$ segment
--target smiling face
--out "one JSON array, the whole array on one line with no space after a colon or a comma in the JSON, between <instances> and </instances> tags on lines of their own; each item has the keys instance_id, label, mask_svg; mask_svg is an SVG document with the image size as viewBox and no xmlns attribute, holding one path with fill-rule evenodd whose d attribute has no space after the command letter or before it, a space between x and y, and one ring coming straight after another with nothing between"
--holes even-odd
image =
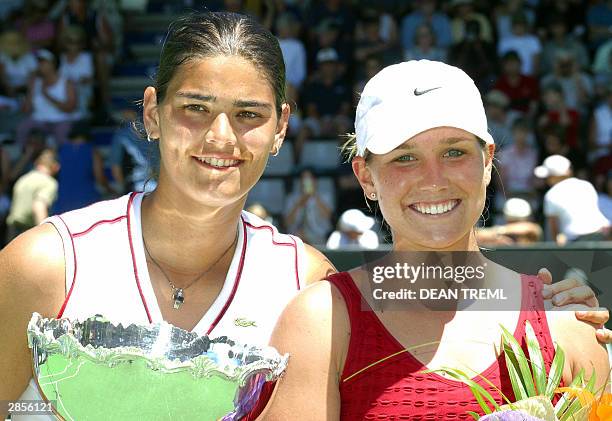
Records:
<instances>
[{"instance_id":1,"label":"smiling face","mask_svg":"<svg viewBox=\"0 0 612 421\"><path fill-rule=\"evenodd\" d=\"M473 228L481 214L484 206L486 188L490 180L494 145L488 145L484 150L475 136L461 129L446 127L439 127L420 133L389 153L381 155L371 154L367 162L359 156L353 160L353 169L367 196L375 192L381 211L393 234L395 250L473 250L476 244L473 235Z\"/></svg>"},{"instance_id":2,"label":"smiling face","mask_svg":"<svg viewBox=\"0 0 612 421\"><path fill-rule=\"evenodd\" d=\"M169 83L163 101L157 105L155 88L150 87L145 91L144 104L144 118L145 126L150 137L160 139L161 166L158 189L163 190L168 194L179 195L209 206L224 206L246 199L246 195L263 173L269 154L281 145L286 130L290 107L284 103L280 117L275 110L275 97L271 86L258 69L248 61L238 56L216 56L211 58L195 59L180 66Z\"/></svg>"}]
</instances>

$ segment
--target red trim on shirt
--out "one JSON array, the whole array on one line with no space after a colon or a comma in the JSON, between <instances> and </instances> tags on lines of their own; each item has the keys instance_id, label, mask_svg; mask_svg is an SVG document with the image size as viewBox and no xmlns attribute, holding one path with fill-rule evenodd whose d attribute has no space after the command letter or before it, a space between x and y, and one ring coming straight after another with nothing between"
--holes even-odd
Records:
<instances>
[{"instance_id":1,"label":"red trim on shirt","mask_svg":"<svg viewBox=\"0 0 612 421\"><path fill-rule=\"evenodd\" d=\"M297 245L295 240L291 235L290 237L293 243L278 242L274 240L274 231L272 227L268 225L259 226L255 226L245 221L245 224L253 229L267 229L271 232L272 236L271 240L274 245L281 246L288 246L294 248L294 255L295 273L297 289L300 290L300 286L298 266L298 258Z\"/></svg>"},{"instance_id":2,"label":"red trim on shirt","mask_svg":"<svg viewBox=\"0 0 612 421\"><path fill-rule=\"evenodd\" d=\"M136 260L132 238L131 231L131 226L130 209L131 211L133 201L137 193L133 192L128 200L126 216L127 218L127 225L128 237L133 266L133 268L136 284L148 319L150 324L152 323L152 319L144 296L142 290L140 283L137 267Z\"/></svg>"},{"instance_id":3,"label":"red trim on shirt","mask_svg":"<svg viewBox=\"0 0 612 421\"><path fill-rule=\"evenodd\" d=\"M91 231L96 227L102 224L107 223L112 224L120 221L126 218L128 216L124 215L122 215L118 217L111 220L102 220L98 221L85 230L81 232L73 234L72 237L75 238L84 235L88 234Z\"/></svg>"},{"instance_id":4,"label":"red trim on shirt","mask_svg":"<svg viewBox=\"0 0 612 421\"><path fill-rule=\"evenodd\" d=\"M221 310L209 328L206 334L209 335L223 317L230 305L233 300L239 285L244 264L247 247L247 240L246 221L241 218L243 225L243 242L241 255L237 271L232 290L226 302Z\"/></svg>"},{"instance_id":5,"label":"red trim on shirt","mask_svg":"<svg viewBox=\"0 0 612 421\"><path fill-rule=\"evenodd\" d=\"M73 277L72 281L71 286L68 292L61 308L56 318L61 318L63 314L73 291L74 286L76 281L77 269L77 263L76 252L74 244L73 236L68 226L61 216L58 216L58 218L65 226L70 238L72 244L72 248L74 264Z\"/></svg>"}]
</instances>

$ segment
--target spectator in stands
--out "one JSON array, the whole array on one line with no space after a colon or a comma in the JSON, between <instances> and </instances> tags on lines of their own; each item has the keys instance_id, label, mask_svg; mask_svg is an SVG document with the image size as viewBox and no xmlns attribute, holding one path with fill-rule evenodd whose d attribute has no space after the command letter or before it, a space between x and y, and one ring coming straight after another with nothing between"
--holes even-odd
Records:
<instances>
[{"instance_id":1,"label":"spectator in stands","mask_svg":"<svg viewBox=\"0 0 612 421\"><path fill-rule=\"evenodd\" d=\"M317 189L317 182L313 172L309 169L305 169L300 173L299 187L291 193L287 199L286 210L284 214L284 221L286 229L311 244L324 245L328 235L332 227L331 220L333 210L331 206L320 193Z\"/></svg>"},{"instance_id":2,"label":"spectator in stands","mask_svg":"<svg viewBox=\"0 0 612 421\"><path fill-rule=\"evenodd\" d=\"M498 54L502 56L509 51L516 51L521 59L521 73L530 76L537 76L539 72L539 59L542 48L538 37L529 31L529 23L527 18L524 13L517 13L512 18L512 35L500 40L498 44Z\"/></svg>"},{"instance_id":3,"label":"spectator in stands","mask_svg":"<svg viewBox=\"0 0 612 421\"><path fill-rule=\"evenodd\" d=\"M600 177L597 184L600 184L597 186L598 194L598 205L600 210L609 221L612 221L612 171L610 171L604 176Z\"/></svg>"},{"instance_id":4,"label":"spectator in stands","mask_svg":"<svg viewBox=\"0 0 612 421\"><path fill-rule=\"evenodd\" d=\"M404 51L413 47L417 28L423 23L427 23L431 25L435 34L437 46L445 48L449 47L452 43L451 26L448 16L443 12L437 10L436 0L417 0L415 3L415 10L403 18L401 25L401 43Z\"/></svg>"},{"instance_id":5,"label":"spectator in stands","mask_svg":"<svg viewBox=\"0 0 612 421\"><path fill-rule=\"evenodd\" d=\"M357 81L353 89L353 104L355 108L359 100L359 97L366 83L370 79L376 74L383 68L383 61L380 57L372 56L366 60L365 65L365 77ZM352 169L351 171L351 177L352 175Z\"/></svg>"},{"instance_id":6,"label":"spectator in stands","mask_svg":"<svg viewBox=\"0 0 612 421\"><path fill-rule=\"evenodd\" d=\"M57 196L58 184L54 176L60 168L55 153L52 149L45 149L36 160L34 169L18 179L14 187L10 213L7 219L8 231L8 242L25 231L37 225L49 216L49 210Z\"/></svg>"},{"instance_id":7,"label":"spectator in stands","mask_svg":"<svg viewBox=\"0 0 612 421\"><path fill-rule=\"evenodd\" d=\"M520 111L530 118L534 117L537 111L539 98L539 88L537 79L521 73L521 60L519 55L514 51L509 51L501 58L501 75L494 85L494 88L503 92L510 98L510 107L515 110Z\"/></svg>"},{"instance_id":8,"label":"spectator in stands","mask_svg":"<svg viewBox=\"0 0 612 421\"><path fill-rule=\"evenodd\" d=\"M30 80L27 96L24 105L24 111L30 115L17 125L16 140L19 145L24 145L29 132L34 128L38 128L53 134L56 144L63 144L66 140L71 128L77 106L77 94L74 84L67 78L59 74L57 57L48 50L39 50L35 53L38 60L38 67L37 76Z\"/></svg>"},{"instance_id":9,"label":"spectator in stands","mask_svg":"<svg viewBox=\"0 0 612 421\"><path fill-rule=\"evenodd\" d=\"M553 72L544 76L541 80L541 86L545 86L555 82L561 86L565 103L568 108L578 111L582 116L586 116L589 110L593 96L594 91L592 79L588 74L580 70L580 67L572 52L562 50L557 52L554 63L554 68Z\"/></svg>"},{"instance_id":10,"label":"spectator in stands","mask_svg":"<svg viewBox=\"0 0 612 421\"><path fill-rule=\"evenodd\" d=\"M85 33L85 40L87 41L86 50L92 51L94 58L96 79L100 101L99 105L104 109L109 106L110 102L109 88L109 82L112 66L114 62L115 46L113 34L113 30L105 13L100 10L94 9L93 5L85 0L69 0L65 9L59 19L59 29L61 33L65 27L74 25L81 26Z\"/></svg>"},{"instance_id":11,"label":"spectator in stands","mask_svg":"<svg viewBox=\"0 0 612 421\"><path fill-rule=\"evenodd\" d=\"M101 155L91 142L91 135L88 128L83 124L77 124L72 130L69 137L69 142L59 146L58 158L61 169L58 175L58 197L53 208L55 214L63 213L89 205L101 199L101 192L108 194L111 190L107 179L104 173L104 163Z\"/></svg>"},{"instance_id":12,"label":"spectator in stands","mask_svg":"<svg viewBox=\"0 0 612 421\"><path fill-rule=\"evenodd\" d=\"M517 112L509 110L509 106L510 102L508 97L502 92L498 90L492 90L486 94L484 102L489 131L495 140L500 146L502 150L507 145L512 142L512 125L515 119L518 117Z\"/></svg>"},{"instance_id":13,"label":"spectator in stands","mask_svg":"<svg viewBox=\"0 0 612 421\"><path fill-rule=\"evenodd\" d=\"M593 63L592 70L595 80L597 86L606 87L612 85L612 38L609 41L603 44L597 49ZM605 87L600 90L605 91Z\"/></svg>"},{"instance_id":14,"label":"spectator in stands","mask_svg":"<svg viewBox=\"0 0 612 421\"><path fill-rule=\"evenodd\" d=\"M374 218L366 216L364 213L357 209L349 209L342 214L338 222L337 230L331 233L326 244L326 248L334 250L348 248L376 249L379 245L378 235L372 229L375 223Z\"/></svg>"},{"instance_id":15,"label":"spectator in stands","mask_svg":"<svg viewBox=\"0 0 612 421\"><path fill-rule=\"evenodd\" d=\"M15 183L17 179L34 168L36 158L41 154L46 147L46 134L41 130L35 128L29 133L24 146L16 161L11 163L8 175L8 181L10 187Z\"/></svg>"},{"instance_id":16,"label":"spectator in stands","mask_svg":"<svg viewBox=\"0 0 612 421\"><path fill-rule=\"evenodd\" d=\"M587 181L573 177L571 161L560 155L553 155L544 160L543 165L536 167L534 174L539 178L545 179L550 188L544 197L544 211L549 237L559 245L564 245L569 241L604 240L604 231L609 227L610 223L598 208L598 200L597 193L592 184Z\"/></svg>"},{"instance_id":17,"label":"spectator in stands","mask_svg":"<svg viewBox=\"0 0 612 421\"><path fill-rule=\"evenodd\" d=\"M612 87L606 86L606 94L600 104L594 110L590 124L590 144L588 160L592 162L598 158L612 153Z\"/></svg>"},{"instance_id":18,"label":"spectator in stands","mask_svg":"<svg viewBox=\"0 0 612 421\"><path fill-rule=\"evenodd\" d=\"M94 67L94 60L91 52L84 50L85 42L85 33L81 26L69 26L64 28L60 36L60 45L63 53L60 57L60 63L59 74L64 77L72 81L76 88L78 101L76 113L76 119L83 119L89 117L89 108L92 101L93 93Z\"/></svg>"},{"instance_id":19,"label":"spectator in stands","mask_svg":"<svg viewBox=\"0 0 612 421\"><path fill-rule=\"evenodd\" d=\"M324 19L313 29L314 39L311 46L308 50L308 60L312 69L312 63L316 64L312 72L316 77L317 69L317 53L322 50L331 48L336 51L338 58L337 63L338 70L341 75L346 74L347 68L352 61L352 49L350 43L341 38L341 29L339 23L331 19Z\"/></svg>"},{"instance_id":20,"label":"spectator in stands","mask_svg":"<svg viewBox=\"0 0 612 421\"><path fill-rule=\"evenodd\" d=\"M506 196L527 198L528 200L533 199L535 191L533 172L538 162L538 153L534 146L529 142L529 137L533 135L528 121L524 119L517 119L512 126L512 143L502 148L499 154L499 162L498 169L503 186L500 190L505 192Z\"/></svg>"},{"instance_id":21,"label":"spectator in stands","mask_svg":"<svg viewBox=\"0 0 612 421\"><path fill-rule=\"evenodd\" d=\"M475 21L468 21L465 26L465 35L462 41L453 45L450 50L449 57L449 63L464 70L475 82L478 88L482 91L489 91L495 73L497 73L497 58L495 46L493 44L482 39L480 35L480 25Z\"/></svg>"},{"instance_id":22,"label":"spectator in stands","mask_svg":"<svg viewBox=\"0 0 612 421\"><path fill-rule=\"evenodd\" d=\"M602 0L590 5L587 10L586 19L590 49L593 51L605 42L609 41L610 37L612 34L612 0Z\"/></svg>"},{"instance_id":23,"label":"spectator in stands","mask_svg":"<svg viewBox=\"0 0 612 421\"><path fill-rule=\"evenodd\" d=\"M157 184L155 178L159 165L159 151L157 142L144 142L129 124L123 124L113 135L109 159L109 163L116 186L112 188L119 193L127 193L131 191L144 191L149 192L155 190ZM124 121L135 121L137 117L135 110L123 110Z\"/></svg>"},{"instance_id":24,"label":"spectator in stands","mask_svg":"<svg viewBox=\"0 0 612 421\"><path fill-rule=\"evenodd\" d=\"M54 22L48 17L49 8L49 4L48 0L26 0L23 11L23 15L17 20L17 27L26 38L31 46L36 49L40 48L49 49L53 47L56 35L56 28Z\"/></svg>"},{"instance_id":25,"label":"spectator in stands","mask_svg":"<svg viewBox=\"0 0 612 421\"><path fill-rule=\"evenodd\" d=\"M421 23L416 29L414 43L412 47L404 50L404 60L416 60L425 59L446 62L447 54L446 48L437 46L433 29L429 23Z\"/></svg>"},{"instance_id":26,"label":"spectator in stands","mask_svg":"<svg viewBox=\"0 0 612 421\"><path fill-rule=\"evenodd\" d=\"M317 62L319 69L317 77L306 85L302 93L302 101L304 113L303 127L297 137L294 146L295 159L297 163L304 143L308 137L327 137L336 138L338 134L347 133L351 125L351 94L350 89L339 75L338 62L338 53L333 49L322 49L317 54Z\"/></svg>"},{"instance_id":27,"label":"spectator in stands","mask_svg":"<svg viewBox=\"0 0 612 421\"><path fill-rule=\"evenodd\" d=\"M306 56L306 52L303 42L299 39L300 25L292 13L284 13L277 18L276 23L276 27L278 34L279 43L282 51L286 70L287 84L287 94L290 99L297 102L299 99L299 91L306 76L307 69Z\"/></svg>"},{"instance_id":28,"label":"spectator in stands","mask_svg":"<svg viewBox=\"0 0 612 421\"><path fill-rule=\"evenodd\" d=\"M468 22L476 22L479 28L480 38L487 42L493 42L493 34L491 24L485 15L475 10L473 0L452 0L450 4L453 10L452 12L454 16L451 21L452 41L454 43L458 43L464 40L466 35L466 26Z\"/></svg>"},{"instance_id":29,"label":"spectator in stands","mask_svg":"<svg viewBox=\"0 0 612 421\"><path fill-rule=\"evenodd\" d=\"M327 20L332 21L336 24L339 30L339 38L342 43L351 43L353 38L353 33L355 26L355 18L353 14L348 0L326 0L318 2L314 2L306 19L308 28L314 28L320 23Z\"/></svg>"},{"instance_id":30,"label":"spectator in stands","mask_svg":"<svg viewBox=\"0 0 612 421\"><path fill-rule=\"evenodd\" d=\"M383 4L386 2L374 1L366 2L360 2L366 14L374 13L378 17L379 25L379 37L386 43L395 47L398 45L399 36L398 35L398 27L392 9L396 9L393 6ZM364 28L358 21L355 31L355 39L363 39Z\"/></svg>"},{"instance_id":31,"label":"spectator in stands","mask_svg":"<svg viewBox=\"0 0 612 421\"><path fill-rule=\"evenodd\" d=\"M393 44L383 39L380 33L380 14L372 9L365 10L358 22L363 30L357 33L361 35L355 39L354 57L356 64L363 73L363 68L367 59L373 56L385 57L387 61L391 61Z\"/></svg>"},{"instance_id":32,"label":"spectator in stands","mask_svg":"<svg viewBox=\"0 0 612 421\"><path fill-rule=\"evenodd\" d=\"M533 27L535 22L535 15L533 11L528 8L524 0L506 0L495 5L494 14L495 24L498 40L512 35L512 16L519 12L523 12L527 18L530 26Z\"/></svg>"},{"instance_id":33,"label":"spectator in stands","mask_svg":"<svg viewBox=\"0 0 612 421\"><path fill-rule=\"evenodd\" d=\"M26 93L28 81L30 77L36 70L38 66L35 55L30 51L30 45L23 35L16 31L5 31L0 36L0 93L6 96L15 98L19 95Z\"/></svg>"},{"instance_id":34,"label":"spectator in stands","mask_svg":"<svg viewBox=\"0 0 612 421\"><path fill-rule=\"evenodd\" d=\"M541 240L542 236L542 228L536 223L531 220L532 216L532 208L528 201L520 198L512 197L505 201L503 209L503 222L492 227L486 228L479 228L476 232L479 245L484 246L493 246L517 244L521 245L534 243Z\"/></svg>"},{"instance_id":35,"label":"spectator in stands","mask_svg":"<svg viewBox=\"0 0 612 421\"><path fill-rule=\"evenodd\" d=\"M536 13L537 15L536 24L540 38L544 39L546 35L546 30L552 18L561 17L565 23L568 33L574 33L579 36L585 31L584 25L585 19L585 6L583 1L579 0L538 0Z\"/></svg>"},{"instance_id":36,"label":"spectator in stands","mask_svg":"<svg viewBox=\"0 0 612 421\"><path fill-rule=\"evenodd\" d=\"M543 101L544 109L537 121L538 127L541 130L553 124L561 126L564 136L562 140L568 147L574 151L578 151L583 148L579 141L579 133L580 119L577 111L567 106L563 93L562 88L558 83L553 82L543 88Z\"/></svg>"},{"instance_id":37,"label":"spectator in stands","mask_svg":"<svg viewBox=\"0 0 612 421\"><path fill-rule=\"evenodd\" d=\"M256 202L245 208L245 210L260 218L265 221L271 223L275 223L274 219L270 214L266 208L260 203Z\"/></svg>"},{"instance_id":38,"label":"spectator in stands","mask_svg":"<svg viewBox=\"0 0 612 421\"><path fill-rule=\"evenodd\" d=\"M568 33L567 25L563 17L559 15L554 15L548 20L547 32L548 36L546 41L543 46L541 60L541 73L546 74L554 71L555 63L558 53L562 52L564 53L569 52L575 58L580 70L586 70L589 66L589 59L587 50L581 42L572 34Z\"/></svg>"}]
</instances>

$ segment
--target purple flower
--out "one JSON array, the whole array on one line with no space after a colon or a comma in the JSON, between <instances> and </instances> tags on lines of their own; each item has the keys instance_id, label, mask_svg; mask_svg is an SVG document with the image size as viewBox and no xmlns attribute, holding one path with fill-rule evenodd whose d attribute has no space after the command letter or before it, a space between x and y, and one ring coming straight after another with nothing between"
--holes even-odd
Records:
<instances>
[{"instance_id":1,"label":"purple flower","mask_svg":"<svg viewBox=\"0 0 612 421\"><path fill-rule=\"evenodd\" d=\"M542 419L530 415L525 412L521 411L510 410L508 411L497 412L487 415L480 418L480 421L546 421Z\"/></svg>"}]
</instances>

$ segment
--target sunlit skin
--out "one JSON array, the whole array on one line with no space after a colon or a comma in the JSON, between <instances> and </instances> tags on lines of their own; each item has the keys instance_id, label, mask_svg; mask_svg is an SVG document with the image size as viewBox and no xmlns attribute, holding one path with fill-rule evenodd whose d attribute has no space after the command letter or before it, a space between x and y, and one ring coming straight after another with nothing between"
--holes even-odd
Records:
<instances>
[{"instance_id":1,"label":"sunlit skin","mask_svg":"<svg viewBox=\"0 0 612 421\"><path fill-rule=\"evenodd\" d=\"M151 138L160 138L161 165L158 192L159 196L189 198L197 205L216 208L231 205L237 209L242 209L247 193L258 180L263 172L270 153L282 143L289 113L288 104L283 105L281 116L277 115L273 90L259 70L243 58L234 56L218 56L210 58L195 60L180 67L169 84L163 101L157 105L155 89L150 86L145 92L145 125ZM229 167L217 168L202 162L197 158L213 158L238 161Z\"/></svg>"},{"instance_id":2,"label":"sunlit skin","mask_svg":"<svg viewBox=\"0 0 612 421\"><path fill-rule=\"evenodd\" d=\"M391 228L395 250L435 250L439 251L478 250L473 229L484 208L486 187L490 181L494 144L483 149L475 136L460 129L448 127L439 127L420 133L389 153L381 155L370 155L367 162L361 156L353 159L353 169L367 196L375 193L382 213ZM443 203L455 205L449 212L435 215L421 213L415 208Z\"/></svg>"}]
</instances>

